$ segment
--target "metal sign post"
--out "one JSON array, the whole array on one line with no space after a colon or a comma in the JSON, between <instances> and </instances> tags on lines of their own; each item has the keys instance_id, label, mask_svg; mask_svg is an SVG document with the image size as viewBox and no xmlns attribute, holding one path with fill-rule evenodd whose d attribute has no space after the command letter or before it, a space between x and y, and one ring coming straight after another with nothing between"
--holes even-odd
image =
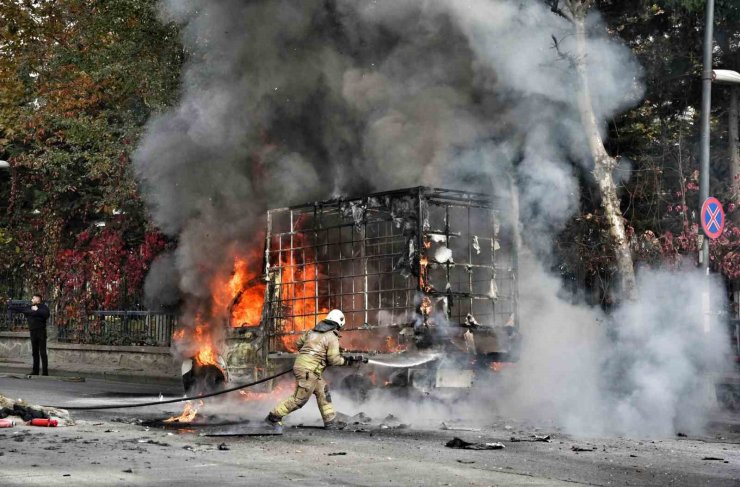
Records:
<instances>
[{"instance_id":1,"label":"metal sign post","mask_svg":"<svg viewBox=\"0 0 740 487\"><path fill-rule=\"evenodd\" d=\"M715 239L721 236L724 229L725 221L725 214L721 203L714 197L708 197L703 202L700 214L701 225L705 235L704 243L707 250L706 257L706 284L702 294L703 328L705 333L709 333L711 329L711 311L709 285L708 249L709 243L709 239Z\"/></svg>"},{"instance_id":2,"label":"metal sign post","mask_svg":"<svg viewBox=\"0 0 740 487\"><path fill-rule=\"evenodd\" d=\"M703 61L702 82L700 155L700 201L705 203L709 197L709 189L710 135L712 68L713 32L714 10L714 0L706 0L704 43L703 48ZM704 238L700 249L699 260L705 279L705 284L702 293L702 307L704 319L704 331L708 333L711 327L709 280L709 239ZM702 214L701 219L704 227L704 218Z\"/></svg>"}]
</instances>

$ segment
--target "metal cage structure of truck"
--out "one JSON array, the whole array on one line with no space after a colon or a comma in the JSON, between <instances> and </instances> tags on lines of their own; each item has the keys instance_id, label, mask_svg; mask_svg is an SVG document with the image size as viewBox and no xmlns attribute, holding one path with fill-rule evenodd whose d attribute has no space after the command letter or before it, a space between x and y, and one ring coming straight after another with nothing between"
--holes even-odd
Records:
<instances>
[{"instance_id":1,"label":"metal cage structure of truck","mask_svg":"<svg viewBox=\"0 0 740 487\"><path fill-rule=\"evenodd\" d=\"M268 211L264 258L265 296L262 314L262 326L270 352L292 352L295 339L322 319L329 309L340 308L346 316L346 325L342 333L343 348L355 351L385 353L438 346L461 329L474 330L477 335L490 337L492 330L517 329L517 258L514 232L506 228L490 197L482 194L425 187L418 187L351 198L336 199ZM486 349L493 353L502 352L502 333L492 333L499 337Z\"/></svg>"}]
</instances>

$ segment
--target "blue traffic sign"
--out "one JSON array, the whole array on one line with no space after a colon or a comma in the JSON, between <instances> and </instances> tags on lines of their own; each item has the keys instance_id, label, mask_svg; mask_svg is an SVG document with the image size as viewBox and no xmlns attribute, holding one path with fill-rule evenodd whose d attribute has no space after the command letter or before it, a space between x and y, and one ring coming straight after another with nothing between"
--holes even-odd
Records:
<instances>
[{"instance_id":1,"label":"blue traffic sign","mask_svg":"<svg viewBox=\"0 0 740 487\"><path fill-rule=\"evenodd\" d=\"M722 205L715 197L708 197L702 205L701 214L701 220L702 228L707 237L714 239L718 238L723 232L725 221L725 216Z\"/></svg>"}]
</instances>

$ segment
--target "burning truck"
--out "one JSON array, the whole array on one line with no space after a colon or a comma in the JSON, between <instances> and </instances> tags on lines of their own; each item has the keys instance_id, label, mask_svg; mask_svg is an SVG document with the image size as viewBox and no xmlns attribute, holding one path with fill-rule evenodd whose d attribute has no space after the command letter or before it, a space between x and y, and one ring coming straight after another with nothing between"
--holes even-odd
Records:
<instances>
[{"instance_id":1,"label":"burning truck","mask_svg":"<svg viewBox=\"0 0 740 487\"><path fill-rule=\"evenodd\" d=\"M321 321L330 309L342 309L347 319L340 343L346 353L368 353L375 363L408 364L400 367L376 367L361 376L350 371L339 371L341 385L364 392L373 387L411 387L427 392L432 390L470 388L481 374L488 374L517 359L519 339L516 232L488 195L427 187L418 187L349 198L340 198L267 211L263 253L238 260L228 283L219 284L214 300L223 304L228 301L229 331L219 354L209 345L201 348L182 365L186 388L195 384L197 376L207 376L210 384L258 379L292 364L298 337ZM249 275L260 261L262 273Z\"/></svg>"}]
</instances>

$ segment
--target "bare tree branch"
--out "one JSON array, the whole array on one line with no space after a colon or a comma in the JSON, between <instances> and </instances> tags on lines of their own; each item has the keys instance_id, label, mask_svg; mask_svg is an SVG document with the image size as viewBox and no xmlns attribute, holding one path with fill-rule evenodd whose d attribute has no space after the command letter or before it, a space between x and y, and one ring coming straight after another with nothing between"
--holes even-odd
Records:
<instances>
[{"instance_id":1,"label":"bare tree branch","mask_svg":"<svg viewBox=\"0 0 740 487\"><path fill-rule=\"evenodd\" d=\"M572 23L574 20L572 16L567 12L563 10L559 7L559 0L545 0L545 4L549 7L552 12L561 17L567 20Z\"/></svg>"}]
</instances>

